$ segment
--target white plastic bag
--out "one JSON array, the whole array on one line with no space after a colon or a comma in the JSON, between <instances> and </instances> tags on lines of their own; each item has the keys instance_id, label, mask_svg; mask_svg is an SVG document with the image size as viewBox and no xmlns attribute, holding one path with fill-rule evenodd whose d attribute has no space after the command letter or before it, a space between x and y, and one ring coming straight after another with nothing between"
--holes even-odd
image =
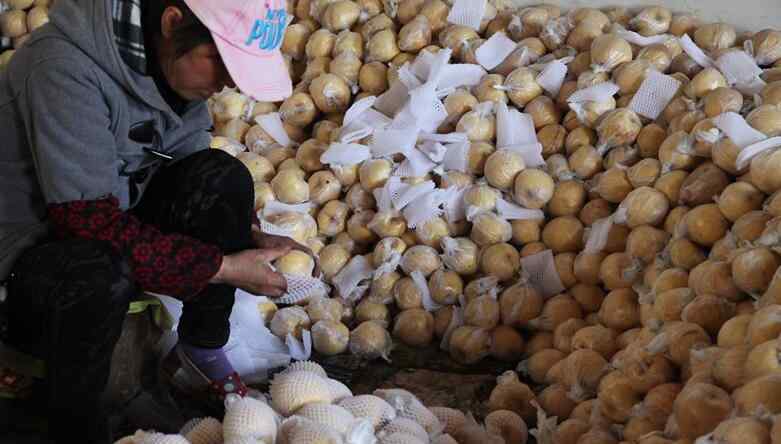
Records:
<instances>
[{"instance_id":1,"label":"white plastic bag","mask_svg":"<svg viewBox=\"0 0 781 444\"><path fill-rule=\"evenodd\" d=\"M262 301L262 297L252 295L242 290L238 289L235 296L235 302L230 317L230 334L228 342L223 348L229 360L234 368L247 383L257 383L264 382L267 378L268 370L288 365L291 359L289 347L272 333L266 326L258 308L258 303ZM173 320L170 331L165 332L158 344L158 351L164 356L176 345L178 338L176 331L182 311L182 302L170 297L162 295L155 295L161 302Z\"/></svg>"}]
</instances>

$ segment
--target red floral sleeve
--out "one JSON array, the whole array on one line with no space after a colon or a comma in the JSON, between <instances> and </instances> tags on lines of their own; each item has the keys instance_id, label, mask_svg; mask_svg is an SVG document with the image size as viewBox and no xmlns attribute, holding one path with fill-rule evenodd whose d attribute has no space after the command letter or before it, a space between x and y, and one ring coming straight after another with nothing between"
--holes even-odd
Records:
<instances>
[{"instance_id":1,"label":"red floral sleeve","mask_svg":"<svg viewBox=\"0 0 781 444\"><path fill-rule=\"evenodd\" d=\"M59 204L49 204L48 209L49 217L58 236L65 238L74 237L103 240L110 242L122 256L129 260L136 280L144 290L167 295L183 300L188 300L200 292L217 272L222 262L222 253L218 247L181 234L165 234L152 225L144 224L136 217L121 210L115 197L110 197L105 199L86 201L76 201Z\"/></svg>"}]
</instances>

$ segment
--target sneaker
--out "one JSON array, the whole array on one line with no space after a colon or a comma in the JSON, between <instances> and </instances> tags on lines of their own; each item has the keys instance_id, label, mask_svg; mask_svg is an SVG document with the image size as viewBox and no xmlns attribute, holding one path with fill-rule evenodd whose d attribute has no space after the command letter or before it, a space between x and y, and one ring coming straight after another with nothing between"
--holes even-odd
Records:
<instances>
[{"instance_id":1,"label":"sneaker","mask_svg":"<svg viewBox=\"0 0 781 444\"><path fill-rule=\"evenodd\" d=\"M219 412L223 410L225 397L229 394L236 394L243 397L248 393L248 389L236 371L221 380L213 380L206 376L190 359L178 344L162 361L161 372L163 379L182 396L189 399L208 411L213 412Z\"/></svg>"}]
</instances>

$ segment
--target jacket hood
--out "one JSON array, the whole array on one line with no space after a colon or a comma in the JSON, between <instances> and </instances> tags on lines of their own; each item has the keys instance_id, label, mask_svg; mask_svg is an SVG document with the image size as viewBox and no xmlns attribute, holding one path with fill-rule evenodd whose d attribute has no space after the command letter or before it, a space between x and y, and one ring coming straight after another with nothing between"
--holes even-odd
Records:
<instances>
[{"instance_id":1,"label":"jacket hood","mask_svg":"<svg viewBox=\"0 0 781 444\"><path fill-rule=\"evenodd\" d=\"M50 13L50 25L46 31L35 36L35 40L49 38L65 38L86 54L99 66L134 96L151 107L161 110L171 119L178 123L180 119L162 97L151 76L144 76L131 70L120 56L113 29L112 0L61 0L56 2Z\"/></svg>"}]
</instances>

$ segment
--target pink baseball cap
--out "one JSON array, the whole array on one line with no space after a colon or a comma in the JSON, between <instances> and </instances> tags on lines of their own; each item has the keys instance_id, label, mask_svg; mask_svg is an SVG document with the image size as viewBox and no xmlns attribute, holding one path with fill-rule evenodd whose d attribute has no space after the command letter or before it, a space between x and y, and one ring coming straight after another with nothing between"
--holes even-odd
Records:
<instances>
[{"instance_id":1,"label":"pink baseball cap","mask_svg":"<svg viewBox=\"0 0 781 444\"><path fill-rule=\"evenodd\" d=\"M210 31L225 65L234 82L245 93L260 101L280 101L292 95L292 84L287 67L279 50L283 40L288 21L286 9L286 0L184 0L196 16Z\"/></svg>"}]
</instances>

